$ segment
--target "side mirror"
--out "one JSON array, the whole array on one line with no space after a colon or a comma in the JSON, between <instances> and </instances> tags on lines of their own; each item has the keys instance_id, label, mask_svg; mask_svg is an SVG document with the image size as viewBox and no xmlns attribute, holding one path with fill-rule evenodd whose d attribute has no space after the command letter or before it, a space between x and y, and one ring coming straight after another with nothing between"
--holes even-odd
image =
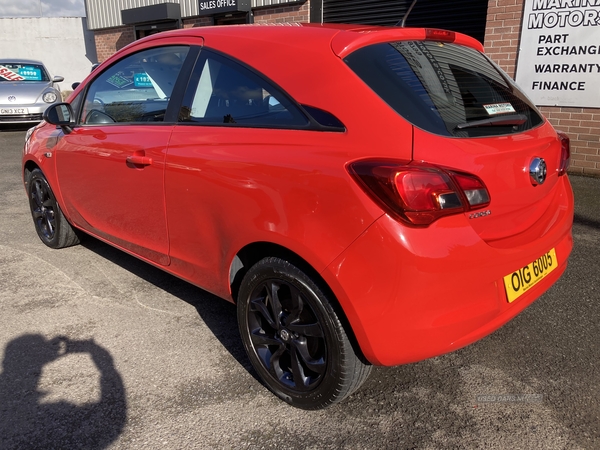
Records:
<instances>
[{"instance_id":1,"label":"side mirror","mask_svg":"<svg viewBox=\"0 0 600 450\"><path fill-rule=\"evenodd\" d=\"M74 90L82 83L80 82L74 82L73 84L72 82L71 88Z\"/></svg>"},{"instance_id":2,"label":"side mirror","mask_svg":"<svg viewBox=\"0 0 600 450\"><path fill-rule=\"evenodd\" d=\"M54 82L52 83L56 83L64 81L64 77L60 76L55 76L52 81Z\"/></svg>"},{"instance_id":3,"label":"side mirror","mask_svg":"<svg viewBox=\"0 0 600 450\"><path fill-rule=\"evenodd\" d=\"M72 131L72 125L74 125L73 119L74 115L71 105L68 103L58 103L49 106L43 114L43 119L47 122L54 125L60 126L63 130L67 134Z\"/></svg>"}]
</instances>

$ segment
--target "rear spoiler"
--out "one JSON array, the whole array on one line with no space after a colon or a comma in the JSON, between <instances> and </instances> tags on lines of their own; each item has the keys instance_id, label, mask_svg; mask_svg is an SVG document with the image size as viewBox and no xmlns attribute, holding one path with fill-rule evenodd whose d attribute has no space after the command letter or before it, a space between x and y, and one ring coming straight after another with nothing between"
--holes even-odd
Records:
<instances>
[{"instance_id":1,"label":"rear spoiler","mask_svg":"<svg viewBox=\"0 0 600 450\"><path fill-rule=\"evenodd\" d=\"M416 40L428 40L442 42L453 43L473 48L478 51L483 52L484 48L482 44L474 38L463 34L451 31L427 28L375 27L366 29L350 30L345 30L341 31L334 36L331 42L331 46L333 51L338 57L343 58L358 49L369 45L388 42Z\"/></svg>"}]
</instances>

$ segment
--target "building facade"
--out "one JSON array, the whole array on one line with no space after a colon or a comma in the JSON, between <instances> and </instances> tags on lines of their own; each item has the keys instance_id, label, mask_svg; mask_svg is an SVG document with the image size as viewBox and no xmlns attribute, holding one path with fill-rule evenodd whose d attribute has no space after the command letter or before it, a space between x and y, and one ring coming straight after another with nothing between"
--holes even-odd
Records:
<instances>
[{"instance_id":1,"label":"building facade","mask_svg":"<svg viewBox=\"0 0 600 450\"><path fill-rule=\"evenodd\" d=\"M96 50L93 33L88 30L85 17L12 17L0 18L0 54L4 58L24 58L42 61L50 72L51 76L64 76L64 81L59 84L61 90L66 94L70 91L72 83L80 81L89 74L91 66L97 59Z\"/></svg>"},{"instance_id":2,"label":"building facade","mask_svg":"<svg viewBox=\"0 0 600 450\"><path fill-rule=\"evenodd\" d=\"M600 1L592 0L436 0L418 0L411 12L405 25L444 28L469 34L484 43L487 54L525 89L553 125L571 136L571 172L591 176L600 176L600 88L595 88L593 76L600 77ZM122 0L86 0L88 27L94 32L98 61L103 61L121 48L139 38L164 30L228 24L297 22L358 23L376 25L397 25L411 7L412 0Z\"/></svg>"},{"instance_id":3,"label":"building facade","mask_svg":"<svg viewBox=\"0 0 600 450\"><path fill-rule=\"evenodd\" d=\"M103 61L116 51L135 40L157 32L180 28L187 28L203 26L254 23L310 22L310 1L260 0L172 0L168 1L154 0L86 0L89 28L94 31L99 63Z\"/></svg>"},{"instance_id":4,"label":"building facade","mask_svg":"<svg viewBox=\"0 0 600 450\"><path fill-rule=\"evenodd\" d=\"M527 91L531 86L525 84L517 74L517 65L524 67L532 65L531 61L522 55L526 42L523 38L524 30L530 25L539 26L530 22L541 14L550 18L557 18L556 26L550 22L539 38L532 42L539 54L540 63L533 63L532 72L541 66L554 70L557 63L559 72L555 73L557 85L551 85L547 91L553 95L559 92L561 85L567 82L569 76L578 75L569 71L580 65L569 62L573 55L560 55L564 53L579 52L581 47L585 47L584 65L600 64L600 52L597 47L592 54L587 53L591 46L578 45L577 41L568 46L563 42L568 23L567 13L580 12L584 16L594 16L593 25L589 26L590 41L600 43L600 6L593 6L600 2L583 0L568 1L540 0L489 0L485 42L486 53L496 62ZM566 106L559 104L554 106L542 105L534 99L542 112L557 129L564 131L571 137L571 165L568 172L600 177L600 101L596 100L595 107ZM558 55L553 55L553 63L543 63L549 48L553 54L557 50ZM592 97L600 91L600 84L596 81L595 85L590 85ZM526 7L539 7L539 11L526 15ZM600 79L600 65L591 76ZM565 17L565 26L561 26L561 17ZM570 4L577 8L562 7ZM550 40L556 41L551 45L546 42Z\"/></svg>"}]
</instances>

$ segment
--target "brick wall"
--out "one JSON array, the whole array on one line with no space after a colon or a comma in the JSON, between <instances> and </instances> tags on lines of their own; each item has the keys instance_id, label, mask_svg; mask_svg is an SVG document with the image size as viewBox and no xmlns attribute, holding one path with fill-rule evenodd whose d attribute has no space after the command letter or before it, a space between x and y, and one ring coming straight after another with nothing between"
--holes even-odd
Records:
<instances>
[{"instance_id":1,"label":"brick wall","mask_svg":"<svg viewBox=\"0 0 600 450\"><path fill-rule=\"evenodd\" d=\"M541 111L556 128L566 132L571 137L571 166L568 172L600 177L600 109L594 108L548 107L540 107ZM523 0L489 0L485 44L486 53L507 72L514 79L515 74L522 16L524 4Z\"/></svg>"},{"instance_id":2,"label":"brick wall","mask_svg":"<svg viewBox=\"0 0 600 450\"><path fill-rule=\"evenodd\" d=\"M200 17L188 19L183 19L183 28L189 28L214 25L214 21L212 17L210 16L206 16L204 17Z\"/></svg>"},{"instance_id":3,"label":"brick wall","mask_svg":"<svg viewBox=\"0 0 600 450\"><path fill-rule=\"evenodd\" d=\"M132 26L124 26L120 27L94 31L94 35L97 53L98 62L102 62L110 57L118 50L124 47L135 40L133 28Z\"/></svg>"},{"instance_id":4,"label":"brick wall","mask_svg":"<svg viewBox=\"0 0 600 450\"><path fill-rule=\"evenodd\" d=\"M278 7L274 8L258 9L254 11L254 23L280 23L295 22L308 23L310 14L310 1L307 1L300 5Z\"/></svg>"}]
</instances>

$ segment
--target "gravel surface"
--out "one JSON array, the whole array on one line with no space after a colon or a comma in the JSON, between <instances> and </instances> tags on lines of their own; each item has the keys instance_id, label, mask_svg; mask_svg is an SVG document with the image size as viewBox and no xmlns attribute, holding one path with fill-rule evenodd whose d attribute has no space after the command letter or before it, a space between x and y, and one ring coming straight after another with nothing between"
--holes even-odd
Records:
<instances>
[{"instance_id":1,"label":"gravel surface","mask_svg":"<svg viewBox=\"0 0 600 450\"><path fill-rule=\"evenodd\" d=\"M457 352L414 364L392 368L375 368L363 387L343 403L323 411L309 412L293 409L270 394L257 379L245 355L238 335L234 306L96 240L86 238L81 245L61 250L45 248L35 233L20 176L20 160L25 131L12 129L0 131L0 306L3 314L0 329L0 449L215 449L341 449L475 448L498 449L600 449L600 371L598 359L600 340L600 179L570 177L576 193L575 247L566 273L554 287L513 321L481 341Z\"/></svg>"}]
</instances>

